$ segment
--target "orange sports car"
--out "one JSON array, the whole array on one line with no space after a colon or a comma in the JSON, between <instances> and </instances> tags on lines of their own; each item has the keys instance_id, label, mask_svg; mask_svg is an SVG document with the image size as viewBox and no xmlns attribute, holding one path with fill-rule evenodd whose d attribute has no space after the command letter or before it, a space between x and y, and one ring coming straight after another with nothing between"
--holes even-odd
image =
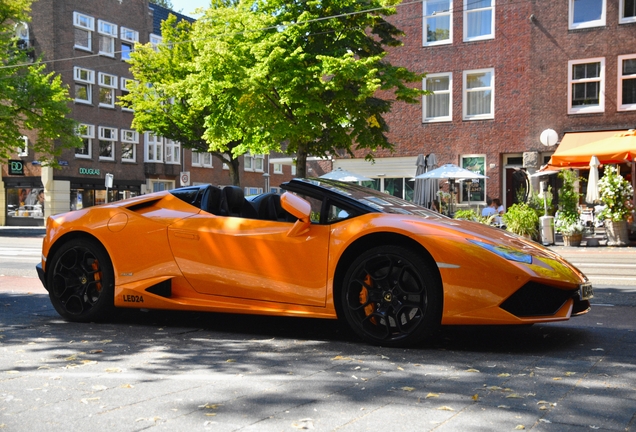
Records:
<instances>
[{"instance_id":1,"label":"orange sports car","mask_svg":"<svg viewBox=\"0 0 636 432\"><path fill-rule=\"evenodd\" d=\"M529 324L563 320L588 312L593 291L587 277L557 254L534 242L502 230L477 223L451 219L404 200L357 185L321 179L295 179L282 185L283 195L268 193L246 199L240 187L195 186L165 191L49 217L38 274L59 314L68 320L84 322L108 319L115 308L165 309L342 319L367 342L389 346L402 346L420 343L441 325L508 324Z\"/></svg>"}]
</instances>

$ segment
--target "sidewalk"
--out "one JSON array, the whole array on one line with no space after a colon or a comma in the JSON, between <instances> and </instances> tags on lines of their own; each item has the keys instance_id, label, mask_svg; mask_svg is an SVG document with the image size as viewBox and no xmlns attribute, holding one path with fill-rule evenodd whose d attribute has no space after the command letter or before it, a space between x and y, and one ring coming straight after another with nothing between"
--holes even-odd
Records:
<instances>
[{"instance_id":1,"label":"sidewalk","mask_svg":"<svg viewBox=\"0 0 636 432\"><path fill-rule=\"evenodd\" d=\"M591 251L598 251L604 249L610 249L615 251L624 250L626 251L636 249L636 240L631 240L627 246L607 246L607 239L604 227L595 228L593 233L586 232L583 236L580 246L576 247L570 246L565 246L561 234L555 234L555 244L547 246L551 248L561 248L573 250L580 249L587 249Z\"/></svg>"}]
</instances>

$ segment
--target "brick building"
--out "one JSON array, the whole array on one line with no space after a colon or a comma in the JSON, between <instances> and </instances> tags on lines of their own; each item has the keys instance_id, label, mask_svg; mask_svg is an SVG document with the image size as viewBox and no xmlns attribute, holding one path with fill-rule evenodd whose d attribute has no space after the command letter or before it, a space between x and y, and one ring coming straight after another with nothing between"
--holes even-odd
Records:
<instances>
[{"instance_id":1,"label":"brick building","mask_svg":"<svg viewBox=\"0 0 636 432\"><path fill-rule=\"evenodd\" d=\"M437 164L454 163L485 174L489 178L474 185L470 198L465 188L459 192L459 204L484 204L487 197L501 197L507 206L514 201L517 187L514 175L521 167L532 173L546 162L558 146L543 146L539 138L543 130L552 129L557 131L559 142L570 141L569 146L594 140L593 132L623 130L636 127L636 6L633 0L548 1L456 0L425 0L417 3L404 2L390 20L405 33L403 47L393 49L388 57L390 61L427 74L422 87L434 91L434 95L425 96L421 105L396 103L387 120L391 129L388 137L395 146L394 153L381 152L373 165L358 159L338 159L333 164L374 179L375 187L405 197L411 196L417 155L436 154Z\"/></svg>"},{"instance_id":2,"label":"brick building","mask_svg":"<svg viewBox=\"0 0 636 432\"><path fill-rule=\"evenodd\" d=\"M0 225L43 225L47 215L113 201L149 192L173 188L188 184L210 183L222 185L230 184L228 170L208 153L196 153L182 148L180 144L148 132L140 133L132 129L133 111L117 104L118 98L125 93L127 84L133 78L126 60L137 43L161 43L160 22L173 12L144 0L36 0L32 6L32 21L16 27L24 46L28 46L47 63L49 70L59 73L70 90L72 117L79 122L78 133L83 140L84 147L65 151L59 160L62 169L42 168L27 143L34 138L27 132L24 144L12 160L12 164L3 165L0 186ZM241 183L248 194L277 189L278 185L292 176L291 167L269 163L269 155L247 155L241 158ZM105 185L106 174L113 174L113 185L107 189ZM179 19L192 19L176 13ZM20 164L21 170L12 168Z\"/></svg>"}]
</instances>

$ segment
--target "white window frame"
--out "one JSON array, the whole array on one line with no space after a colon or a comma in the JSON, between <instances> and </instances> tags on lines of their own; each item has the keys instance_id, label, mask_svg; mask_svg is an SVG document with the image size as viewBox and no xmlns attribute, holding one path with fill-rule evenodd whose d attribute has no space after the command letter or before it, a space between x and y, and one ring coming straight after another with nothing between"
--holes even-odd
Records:
<instances>
[{"instance_id":1,"label":"white window frame","mask_svg":"<svg viewBox=\"0 0 636 432\"><path fill-rule=\"evenodd\" d=\"M283 164L281 163L274 163L273 166L273 173L276 174L283 174Z\"/></svg>"},{"instance_id":2,"label":"white window frame","mask_svg":"<svg viewBox=\"0 0 636 432\"><path fill-rule=\"evenodd\" d=\"M576 114L599 113L604 112L605 78L605 58L591 58L589 59L572 60L568 62L568 114ZM574 106L572 103L573 99L573 86L576 84L590 83L588 82L599 82L599 101L598 105ZM599 77L587 78L575 80L573 78L573 69L574 65L587 64L591 63L600 63L600 68Z\"/></svg>"},{"instance_id":3,"label":"white window frame","mask_svg":"<svg viewBox=\"0 0 636 432\"><path fill-rule=\"evenodd\" d=\"M120 86L120 88L122 92L122 96L129 93L130 91L128 88L128 84L129 82L133 82L134 80L129 78L121 77ZM135 111L131 108L125 107L126 106L121 106L122 111L133 112Z\"/></svg>"},{"instance_id":4,"label":"white window frame","mask_svg":"<svg viewBox=\"0 0 636 432\"><path fill-rule=\"evenodd\" d=\"M297 172L297 168L295 164L292 164L291 167L291 174L292 176L296 176Z\"/></svg>"},{"instance_id":5,"label":"white window frame","mask_svg":"<svg viewBox=\"0 0 636 432\"><path fill-rule=\"evenodd\" d=\"M136 162L136 149L139 142L139 135L137 131L125 129L121 129L120 133L121 149L121 162ZM132 158L124 158L124 150L131 147L132 151Z\"/></svg>"},{"instance_id":6,"label":"white window frame","mask_svg":"<svg viewBox=\"0 0 636 432\"><path fill-rule=\"evenodd\" d=\"M618 56L617 79L617 111L631 111L636 110L636 100L634 103L624 104L623 101L623 80L629 79L630 80L636 80L636 73L628 75L623 75L623 60L636 60L636 54L630 54L628 55L624 55Z\"/></svg>"},{"instance_id":7,"label":"white window frame","mask_svg":"<svg viewBox=\"0 0 636 432\"><path fill-rule=\"evenodd\" d=\"M198 152L194 150L192 152L192 161L191 165L194 167L213 168L213 161L212 154L208 152Z\"/></svg>"},{"instance_id":8,"label":"white window frame","mask_svg":"<svg viewBox=\"0 0 636 432\"><path fill-rule=\"evenodd\" d=\"M121 56L122 60L129 60L130 56L125 54L124 49L124 45L130 47L130 51L131 53L134 49L135 44L139 42L139 32L135 30L121 26L120 29L120 38L122 42L121 45Z\"/></svg>"},{"instance_id":9,"label":"white window frame","mask_svg":"<svg viewBox=\"0 0 636 432\"><path fill-rule=\"evenodd\" d=\"M494 39L495 37L495 21L496 17L495 0L491 0L491 6L473 9L469 9L470 5L476 1L474 0L463 0L463 41L466 42ZM490 11L491 17L491 26L489 33L477 36L471 37L468 34L470 18L471 13L472 14L480 13Z\"/></svg>"},{"instance_id":10,"label":"white window frame","mask_svg":"<svg viewBox=\"0 0 636 432\"><path fill-rule=\"evenodd\" d=\"M427 7L429 3L437 3L437 0L424 0L422 5L423 9L423 46L434 46L439 45L452 44L453 38L453 0L449 0L449 10L435 11L431 14L427 14ZM449 35L447 39L438 40L429 42L427 39L428 20L435 20L442 17L449 17Z\"/></svg>"},{"instance_id":11,"label":"white window frame","mask_svg":"<svg viewBox=\"0 0 636 432\"><path fill-rule=\"evenodd\" d=\"M181 164L181 146L180 142L166 138L164 139L165 159L165 164Z\"/></svg>"},{"instance_id":12,"label":"white window frame","mask_svg":"<svg viewBox=\"0 0 636 432\"><path fill-rule=\"evenodd\" d=\"M494 119L495 111L495 68L488 68L484 69L463 71L463 120L475 120ZM468 93L475 92L486 92L490 91L491 95L490 106L490 112L483 114L468 114ZM481 73L490 73L492 77L490 85L491 86L468 89L467 82L468 75L480 74Z\"/></svg>"},{"instance_id":13,"label":"white window frame","mask_svg":"<svg viewBox=\"0 0 636 432\"><path fill-rule=\"evenodd\" d=\"M170 190L175 188L175 180L149 179L148 182L148 190L151 192L161 191L166 190ZM162 187L156 187L160 185Z\"/></svg>"},{"instance_id":14,"label":"white window frame","mask_svg":"<svg viewBox=\"0 0 636 432\"><path fill-rule=\"evenodd\" d=\"M264 172L264 168L265 162L264 163L265 155L263 154L257 154L253 155L253 167L255 172Z\"/></svg>"},{"instance_id":15,"label":"white window frame","mask_svg":"<svg viewBox=\"0 0 636 432\"><path fill-rule=\"evenodd\" d=\"M95 29L95 25L94 18L90 16L77 12L73 12L73 23L75 27L88 33L88 46L77 45L75 35L73 36L74 40L74 48L87 51L92 52L92 34Z\"/></svg>"},{"instance_id":16,"label":"white window frame","mask_svg":"<svg viewBox=\"0 0 636 432\"><path fill-rule=\"evenodd\" d=\"M625 24L632 23L636 22L636 14L633 16L625 17L625 0L620 0L619 9L619 24Z\"/></svg>"},{"instance_id":17,"label":"white window frame","mask_svg":"<svg viewBox=\"0 0 636 432\"><path fill-rule=\"evenodd\" d=\"M145 147L144 162L150 162L163 163L163 138L150 132L145 132Z\"/></svg>"},{"instance_id":18,"label":"white window frame","mask_svg":"<svg viewBox=\"0 0 636 432\"><path fill-rule=\"evenodd\" d=\"M488 194L487 187L487 178L481 178L476 181L483 184L483 193L484 201L473 201L464 196L464 188L462 183L456 184L456 192L457 198L459 203L465 203L470 201L473 204L485 205ZM460 162L459 164L461 168L468 169L464 165L464 160L468 158L483 158L484 165L483 166L485 172L487 165L487 154L460 154ZM465 181L471 181L469 178Z\"/></svg>"},{"instance_id":19,"label":"white window frame","mask_svg":"<svg viewBox=\"0 0 636 432\"><path fill-rule=\"evenodd\" d=\"M452 121L453 109L453 75L451 71L446 73L442 73L428 74L423 80L423 89L428 91L427 80L439 77L448 77L448 90L437 90L431 95L424 95L422 100L423 114L423 123L442 122ZM427 111L427 98L435 97L437 95L448 95L449 102L448 113L442 116L430 116Z\"/></svg>"},{"instance_id":20,"label":"white window frame","mask_svg":"<svg viewBox=\"0 0 636 432\"><path fill-rule=\"evenodd\" d=\"M92 70L79 67L75 66L74 69L74 78L75 82L86 86L87 94L87 99L83 99L79 98L75 94L75 102L83 103L88 104L92 104L92 87L95 83L95 72ZM77 93L77 90L74 92Z\"/></svg>"},{"instance_id":21,"label":"white window frame","mask_svg":"<svg viewBox=\"0 0 636 432\"><path fill-rule=\"evenodd\" d=\"M262 194L263 192L263 188L261 187L251 187L248 186L244 187L244 192L245 196L255 195Z\"/></svg>"},{"instance_id":22,"label":"white window frame","mask_svg":"<svg viewBox=\"0 0 636 432\"><path fill-rule=\"evenodd\" d=\"M86 124L79 124L76 131L77 136L83 140L87 140L85 148L87 149L87 154L79 153L76 152L80 149L78 147L75 151L75 158L92 159L92 148L93 140L95 137L95 130L94 125Z\"/></svg>"},{"instance_id":23,"label":"white window frame","mask_svg":"<svg viewBox=\"0 0 636 432\"><path fill-rule=\"evenodd\" d=\"M574 16L575 2L579 0L569 0L569 28L570 30L586 28L604 26L606 25L606 15L607 5L606 7L607 0L597 0L602 2L602 11L601 16L599 19L577 23L574 22Z\"/></svg>"},{"instance_id":24,"label":"white window frame","mask_svg":"<svg viewBox=\"0 0 636 432\"><path fill-rule=\"evenodd\" d=\"M115 57L115 39L117 38L118 30L118 25L99 19L98 22L99 46L98 47L100 55L111 57ZM103 40L107 46L107 50L103 50L104 45L102 43Z\"/></svg>"},{"instance_id":25,"label":"white window frame","mask_svg":"<svg viewBox=\"0 0 636 432\"><path fill-rule=\"evenodd\" d=\"M254 170L254 156L249 152L248 152L244 154L243 159L243 165L244 171L253 172Z\"/></svg>"},{"instance_id":26,"label":"white window frame","mask_svg":"<svg viewBox=\"0 0 636 432\"><path fill-rule=\"evenodd\" d=\"M163 39L161 36L154 34L150 34L149 39L149 41L153 49L153 50L158 51L158 46L162 43Z\"/></svg>"},{"instance_id":27,"label":"white window frame","mask_svg":"<svg viewBox=\"0 0 636 432\"><path fill-rule=\"evenodd\" d=\"M19 139L22 141L21 146L17 148L17 155L20 157L24 157L28 156L28 153L29 139L27 136L23 136Z\"/></svg>"},{"instance_id":28,"label":"white window frame","mask_svg":"<svg viewBox=\"0 0 636 432\"><path fill-rule=\"evenodd\" d=\"M118 77L114 75L98 72L98 82L100 87L99 92L99 106L102 107L115 108L115 100L116 98L115 91L118 87ZM109 104L102 101L102 90L107 88L111 95L111 103Z\"/></svg>"},{"instance_id":29,"label":"white window frame","mask_svg":"<svg viewBox=\"0 0 636 432\"><path fill-rule=\"evenodd\" d=\"M115 161L115 149L118 136L117 128L113 128L109 127L99 126L98 129L99 156L99 160L111 161ZM110 156L102 156L101 152L102 146L102 142L109 142L111 146Z\"/></svg>"}]
</instances>

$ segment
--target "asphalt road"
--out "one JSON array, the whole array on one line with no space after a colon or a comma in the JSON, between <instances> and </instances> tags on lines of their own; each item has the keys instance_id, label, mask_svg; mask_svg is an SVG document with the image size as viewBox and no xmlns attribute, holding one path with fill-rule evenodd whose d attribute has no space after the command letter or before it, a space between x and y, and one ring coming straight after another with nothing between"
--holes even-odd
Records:
<instances>
[{"instance_id":1,"label":"asphalt road","mask_svg":"<svg viewBox=\"0 0 636 432\"><path fill-rule=\"evenodd\" d=\"M106 324L72 324L59 319L29 267L39 260L38 238L0 238L0 293L0 428L11 431L107 429L111 431L163 430L278 431L310 430L477 431L533 430L537 431L636 430L636 282L630 282L636 275L630 267L594 265L602 263L628 264L636 262L633 250L599 249L587 264L588 254L574 250L562 251L572 261L602 272L595 276L596 297L591 313L566 322L520 328L482 327L454 327L442 329L440 336L424 347L409 349L386 349L363 344L335 321L194 313L124 311ZM26 266L7 276L9 267Z\"/></svg>"}]
</instances>

